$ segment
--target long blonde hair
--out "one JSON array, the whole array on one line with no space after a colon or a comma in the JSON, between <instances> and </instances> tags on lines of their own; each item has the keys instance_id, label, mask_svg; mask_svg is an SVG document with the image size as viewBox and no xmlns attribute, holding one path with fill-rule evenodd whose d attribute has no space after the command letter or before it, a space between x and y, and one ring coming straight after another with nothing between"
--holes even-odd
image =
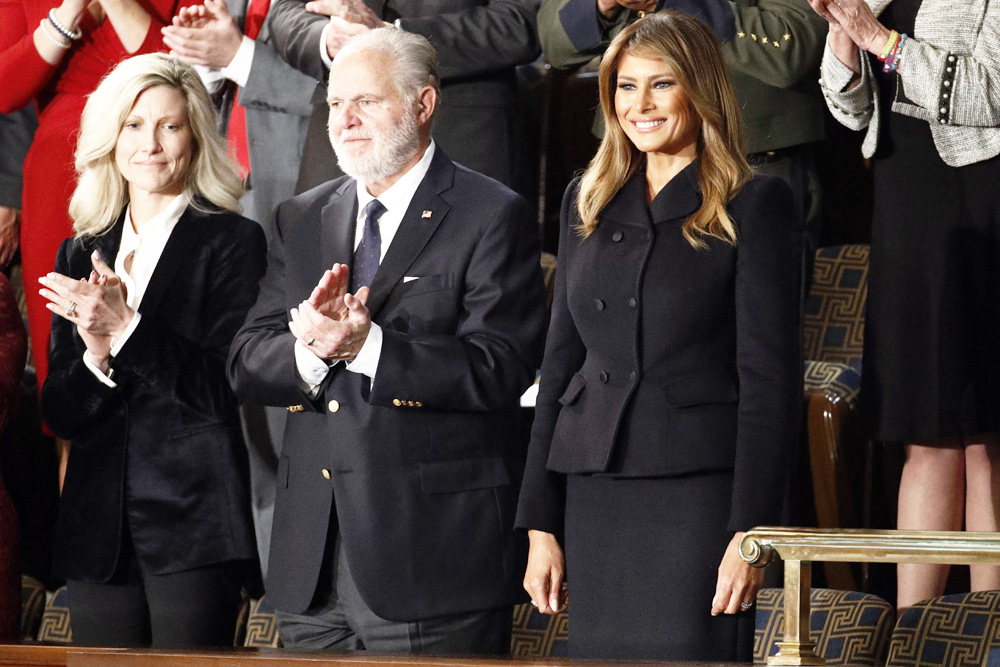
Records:
<instances>
[{"instance_id":1,"label":"long blonde hair","mask_svg":"<svg viewBox=\"0 0 1000 667\"><path fill-rule=\"evenodd\" d=\"M216 112L208 93L194 69L178 60L161 53L132 57L122 62L106 75L88 99L81 117L81 125L75 156L78 183L70 201L69 210L77 237L101 235L112 227L129 201L127 183L116 165L115 150L121 127L140 94L155 86L168 86L179 91L184 98L194 144L192 160L184 179L184 190L194 207L204 211L215 209L239 212L238 200L244 189L235 164L227 155L225 141L219 134Z\"/></svg>"},{"instance_id":2,"label":"long blonde hair","mask_svg":"<svg viewBox=\"0 0 1000 667\"><path fill-rule=\"evenodd\" d=\"M580 219L579 232L585 238L596 229L600 212L642 165L645 157L631 142L618 122L614 102L619 63L626 52L634 57L660 60L672 68L701 122L698 144L698 181L703 199L701 207L683 224L683 236L694 248L707 248L704 237L714 237L735 245L737 231L725 207L753 175L745 158L746 142L740 110L733 92L718 40L708 27L694 17L674 11L666 10L642 17L625 28L612 40L599 69L600 103L606 129L600 147L582 177L577 207Z\"/></svg>"}]
</instances>

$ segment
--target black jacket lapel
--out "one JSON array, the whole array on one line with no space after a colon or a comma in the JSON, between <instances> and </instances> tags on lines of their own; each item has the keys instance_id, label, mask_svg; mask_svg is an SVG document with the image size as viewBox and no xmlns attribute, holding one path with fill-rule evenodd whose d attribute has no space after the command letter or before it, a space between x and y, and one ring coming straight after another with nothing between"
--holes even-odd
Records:
<instances>
[{"instance_id":1,"label":"black jacket lapel","mask_svg":"<svg viewBox=\"0 0 1000 667\"><path fill-rule=\"evenodd\" d=\"M354 240L357 212L356 182L352 179L345 179L344 183L334 192L329 201L321 210L321 248L322 270L327 270L335 263L345 264L353 271ZM315 277L317 283L320 278L320 274Z\"/></svg>"},{"instance_id":2,"label":"black jacket lapel","mask_svg":"<svg viewBox=\"0 0 1000 667\"><path fill-rule=\"evenodd\" d=\"M174 276L186 263L186 258L190 257L194 249L206 232L205 224L210 224L206 219L206 215L188 206L171 233L155 267L146 290L138 307L139 312L146 314L154 313L173 283Z\"/></svg>"},{"instance_id":3,"label":"black jacket lapel","mask_svg":"<svg viewBox=\"0 0 1000 667\"><path fill-rule=\"evenodd\" d=\"M373 281L367 306L373 318L393 289L402 279L406 271L424 248L450 209L449 205L439 194L452 187L454 176L454 165L438 146L429 169L415 193Z\"/></svg>"}]
</instances>

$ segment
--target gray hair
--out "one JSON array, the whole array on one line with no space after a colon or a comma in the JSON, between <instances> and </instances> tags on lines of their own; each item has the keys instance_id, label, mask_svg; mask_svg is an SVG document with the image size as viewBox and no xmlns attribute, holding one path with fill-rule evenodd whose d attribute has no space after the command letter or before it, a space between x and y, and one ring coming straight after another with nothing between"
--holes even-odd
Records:
<instances>
[{"instance_id":1,"label":"gray hair","mask_svg":"<svg viewBox=\"0 0 1000 667\"><path fill-rule=\"evenodd\" d=\"M167 86L182 93L192 133L193 156L184 180L184 192L190 198L192 206L203 210L209 207L239 212L238 200L244 191L235 163L228 157L225 139L219 134L216 111L206 88L193 68L163 53L152 53L133 57L123 61L105 76L88 99L81 117L81 126L75 154L75 168L79 176L77 186L70 200L69 210L77 236L98 236L111 228L128 202L127 185L115 162L115 149L123 123L140 95L151 87Z\"/></svg>"},{"instance_id":2,"label":"gray hair","mask_svg":"<svg viewBox=\"0 0 1000 667\"><path fill-rule=\"evenodd\" d=\"M394 69L392 78L399 92L406 97L414 99L422 88L429 86L440 92L439 64L435 49L425 37L392 27L384 27L371 30L350 38L338 53L337 58L364 51L379 51L385 53L393 63Z\"/></svg>"}]
</instances>

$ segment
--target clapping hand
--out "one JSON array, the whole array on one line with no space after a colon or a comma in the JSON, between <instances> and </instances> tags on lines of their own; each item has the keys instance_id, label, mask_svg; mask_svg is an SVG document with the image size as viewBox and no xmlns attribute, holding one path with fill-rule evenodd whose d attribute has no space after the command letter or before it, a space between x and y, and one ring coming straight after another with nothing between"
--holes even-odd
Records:
<instances>
[{"instance_id":1,"label":"clapping hand","mask_svg":"<svg viewBox=\"0 0 1000 667\"><path fill-rule=\"evenodd\" d=\"M121 337L136 312L127 305L125 287L120 278L101 258L96 250L92 256L93 269L89 277L78 280L53 272L39 278L43 288L39 290L40 295L50 302L45 305L50 311L77 325L78 333L95 360L105 366L110 352L111 337Z\"/></svg>"},{"instance_id":2,"label":"clapping hand","mask_svg":"<svg viewBox=\"0 0 1000 667\"><path fill-rule=\"evenodd\" d=\"M366 305L370 288L362 286L355 296L347 292L349 276L347 266L335 263L332 269L325 272L307 300L303 301L298 308L291 309L289 327L291 333L321 359L330 360L353 361L362 348L371 327L370 315Z\"/></svg>"},{"instance_id":3,"label":"clapping hand","mask_svg":"<svg viewBox=\"0 0 1000 667\"><path fill-rule=\"evenodd\" d=\"M326 48L330 58L335 57L346 41L351 37L374 28L392 25L382 20L360 0L313 0L305 4L306 11L330 17L330 26L326 33Z\"/></svg>"},{"instance_id":4,"label":"clapping hand","mask_svg":"<svg viewBox=\"0 0 1000 667\"><path fill-rule=\"evenodd\" d=\"M170 49L171 55L189 64L220 68L228 66L235 56L242 42L242 33L229 13L224 0L204 0L204 4L181 8L178 13L172 20L172 25L164 27L162 31L164 42Z\"/></svg>"}]
</instances>

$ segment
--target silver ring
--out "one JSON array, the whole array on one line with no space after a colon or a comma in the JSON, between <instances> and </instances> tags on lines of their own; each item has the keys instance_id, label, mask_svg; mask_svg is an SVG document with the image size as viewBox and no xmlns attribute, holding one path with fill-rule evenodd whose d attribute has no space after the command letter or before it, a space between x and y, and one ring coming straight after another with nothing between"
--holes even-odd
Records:
<instances>
[{"instance_id":1,"label":"silver ring","mask_svg":"<svg viewBox=\"0 0 1000 667\"><path fill-rule=\"evenodd\" d=\"M66 316L70 317L74 316L77 305L75 302L71 302L69 306L66 309Z\"/></svg>"},{"instance_id":2,"label":"silver ring","mask_svg":"<svg viewBox=\"0 0 1000 667\"><path fill-rule=\"evenodd\" d=\"M748 603L744 602L745 603L741 603L741 610L744 611L748 610L752 607L752 603Z\"/></svg>"},{"instance_id":3,"label":"silver ring","mask_svg":"<svg viewBox=\"0 0 1000 667\"><path fill-rule=\"evenodd\" d=\"M307 346L312 346L316 339L315 338L311 338L309 342L305 344L307 344Z\"/></svg>"},{"instance_id":4,"label":"silver ring","mask_svg":"<svg viewBox=\"0 0 1000 667\"><path fill-rule=\"evenodd\" d=\"M537 603L532 599L531 601L530 599L530 603L533 607L537 607Z\"/></svg>"}]
</instances>

